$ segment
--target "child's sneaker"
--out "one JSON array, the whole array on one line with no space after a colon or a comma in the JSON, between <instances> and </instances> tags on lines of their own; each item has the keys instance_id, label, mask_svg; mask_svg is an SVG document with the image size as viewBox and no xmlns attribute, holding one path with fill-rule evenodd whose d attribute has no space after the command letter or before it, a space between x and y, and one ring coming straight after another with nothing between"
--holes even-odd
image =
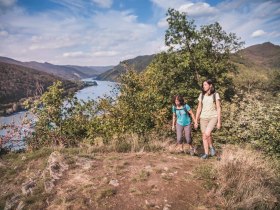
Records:
<instances>
[{"instance_id":1,"label":"child's sneaker","mask_svg":"<svg viewBox=\"0 0 280 210\"><path fill-rule=\"evenodd\" d=\"M216 152L214 148L215 147L210 147L210 154L211 156L215 156Z\"/></svg>"},{"instance_id":2,"label":"child's sneaker","mask_svg":"<svg viewBox=\"0 0 280 210\"><path fill-rule=\"evenodd\" d=\"M193 156L195 155L194 147L193 149L192 147L189 151L190 155Z\"/></svg>"},{"instance_id":3,"label":"child's sneaker","mask_svg":"<svg viewBox=\"0 0 280 210\"><path fill-rule=\"evenodd\" d=\"M203 159L208 159L208 155L206 154L205 154L200 157Z\"/></svg>"}]
</instances>

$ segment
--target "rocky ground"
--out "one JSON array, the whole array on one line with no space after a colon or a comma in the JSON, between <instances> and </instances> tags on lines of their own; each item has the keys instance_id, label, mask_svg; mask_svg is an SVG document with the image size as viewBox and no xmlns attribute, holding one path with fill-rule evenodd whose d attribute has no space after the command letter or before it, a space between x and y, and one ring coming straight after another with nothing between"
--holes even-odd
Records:
<instances>
[{"instance_id":1,"label":"rocky ground","mask_svg":"<svg viewBox=\"0 0 280 210\"><path fill-rule=\"evenodd\" d=\"M199 169L203 168L212 163L216 159L203 160L196 156L192 156L184 154L165 152L148 153L144 152L138 153L84 153L77 149L58 151L54 151L47 149L33 154L23 153L0 156L0 175L1 179L0 204L0 209L104 209L162 209L166 210L177 209L216 209L218 204L210 195L209 190L198 173Z\"/></svg>"}]
</instances>

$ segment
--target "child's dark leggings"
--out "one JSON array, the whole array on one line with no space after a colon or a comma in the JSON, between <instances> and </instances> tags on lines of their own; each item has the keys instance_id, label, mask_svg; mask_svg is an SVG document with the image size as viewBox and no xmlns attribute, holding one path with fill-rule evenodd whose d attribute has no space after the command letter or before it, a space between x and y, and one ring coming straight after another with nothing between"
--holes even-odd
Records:
<instances>
[{"instance_id":1,"label":"child's dark leggings","mask_svg":"<svg viewBox=\"0 0 280 210\"><path fill-rule=\"evenodd\" d=\"M181 144L182 143L182 139L183 129L185 133L185 137L187 144L191 144L192 143L191 134L191 124L190 124L186 126L179 125L177 122L176 126L177 142L177 143Z\"/></svg>"}]
</instances>

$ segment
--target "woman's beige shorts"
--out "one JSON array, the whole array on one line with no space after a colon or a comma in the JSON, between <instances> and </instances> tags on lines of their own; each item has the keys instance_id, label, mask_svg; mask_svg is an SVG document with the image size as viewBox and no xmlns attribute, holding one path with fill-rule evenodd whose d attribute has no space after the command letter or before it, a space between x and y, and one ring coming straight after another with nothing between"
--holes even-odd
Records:
<instances>
[{"instance_id":1,"label":"woman's beige shorts","mask_svg":"<svg viewBox=\"0 0 280 210\"><path fill-rule=\"evenodd\" d=\"M216 117L212 118L204 118L200 119L200 126L202 133L205 133L206 129L207 130L211 132L214 129L217 124L218 118Z\"/></svg>"}]
</instances>

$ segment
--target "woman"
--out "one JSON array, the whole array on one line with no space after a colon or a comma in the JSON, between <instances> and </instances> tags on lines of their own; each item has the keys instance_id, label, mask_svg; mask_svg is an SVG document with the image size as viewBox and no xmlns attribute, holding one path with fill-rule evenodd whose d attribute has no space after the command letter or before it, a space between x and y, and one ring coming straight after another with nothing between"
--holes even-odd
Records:
<instances>
[{"instance_id":1,"label":"woman","mask_svg":"<svg viewBox=\"0 0 280 210\"><path fill-rule=\"evenodd\" d=\"M200 117L200 126L202 134L204 150L205 154L201 155L203 159L207 159L209 156L209 148L210 150L210 155L213 156L216 154L215 148L213 146L213 141L211 135L211 133L215 127L216 125L217 129L221 129L221 111L220 98L219 94L215 91L215 88L213 83L212 80L208 79L202 83L202 92L199 96L198 101L199 101L197 110L196 115L195 128L198 128L198 121Z\"/></svg>"},{"instance_id":2,"label":"woman","mask_svg":"<svg viewBox=\"0 0 280 210\"><path fill-rule=\"evenodd\" d=\"M193 113L189 105L185 104L184 100L182 96L176 95L178 96L174 96L172 109L173 115L172 129L174 132L175 128L175 122L176 124L177 144L175 145L181 144L182 146L181 151L184 152L183 143L182 139L183 129L185 135L186 143L189 144L190 150L190 154L193 155L195 154L195 149L192 144L191 131L191 122L190 115L195 123L195 118Z\"/></svg>"}]
</instances>

